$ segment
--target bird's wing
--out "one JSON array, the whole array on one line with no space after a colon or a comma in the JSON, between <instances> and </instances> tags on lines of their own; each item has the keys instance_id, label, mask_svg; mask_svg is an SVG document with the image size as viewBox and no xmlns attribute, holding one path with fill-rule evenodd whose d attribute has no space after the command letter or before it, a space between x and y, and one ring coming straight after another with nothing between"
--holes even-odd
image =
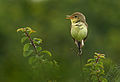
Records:
<instances>
[{"instance_id":1,"label":"bird's wing","mask_svg":"<svg viewBox=\"0 0 120 82\"><path fill-rule=\"evenodd\" d=\"M84 39L84 43L85 42L88 36L88 32L87 31L87 35ZM88 25L85 21L85 24L87 27L88 30Z\"/></svg>"},{"instance_id":2,"label":"bird's wing","mask_svg":"<svg viewBox=\"0 0 120 82\"><path fill-rule=\"evenodd\" d=\"M84 39L84 43L85 42L88 36L88 32L87 35Z\"/></svg>"},{"instance_id":3,"label":"bird's wing","mask_svg":"<svg viewBox=\"0 0 120 82\"><path fill-rule=\"evenodd\" d=\"M88 24L85 22L87 21L84 22L88 29Z\"/></svg>"}]
</instances>

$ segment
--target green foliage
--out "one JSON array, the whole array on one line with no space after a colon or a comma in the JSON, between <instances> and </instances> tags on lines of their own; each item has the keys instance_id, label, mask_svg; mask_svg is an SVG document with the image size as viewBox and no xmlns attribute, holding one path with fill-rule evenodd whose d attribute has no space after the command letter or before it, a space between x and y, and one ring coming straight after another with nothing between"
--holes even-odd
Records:
<instances>
[{"instance_id":1,"label":"green foliage","mask_svg":"<svg viewBox=\"0 0 120 82\"><path fill-rule=\"evenodd\" d=\"M27 50L29 51L24 51L23 54L24 57L27 57L31 55L33 51L34 50Z\"/></svg>"},{"instance_id":2,"label":"green foliage","mask_svg":"<svg viewBox=\"0 0 120 82\"><path fill-rule=\"evenodd\" d=\"M93 53L97 50L106 54L106 58L105 61L109 58L113 62L120 65L120 21L119 23L120 17L120 0L59 0L6 0L0 0L0 20L1 18L0 27L0 47L1 45L0 54L0 71L1 69L0 76L0 82L46 82L44 81L34 81L30 79L29 68L29 64L25 63L28 58L29 57L23 58L21 55L21 49L19 33L18 36L15 31L15 25L19 26L23 25L24 26L28 25L31 26L35 26L34 30L36 30L35 37L40 36L44 41L42 45L43 50L44 49L55 50L53 51L52 52L52 58L54 58L61 63L62 66L64 66L64 72L61 72L64 78L62 82L83 82L85 81L79 81L80 76L79 78L80 71L79 62L80 64L79 58L77 58L71 50L75 47L73 40L71 39L70 32L70 22L64 19L66 15L72 14L72 13L77 11L81 12L86 16L86 20L88 24L89 28L89 36L83 50L84 55L83 59L85 64L85 59L86 59L90 58ZM105 68L111 68L113 67L105 66L106 61L104 64L105 75L110 70ZM25 43L29 40L28 39L24 41L26 42ZM120 79L117 81L115 82L120 82ZM39 75L42 76L43 72ZM44 73L48 74L48 72L44 72ZM90 82L91 81L87 81L85 82Z\"/></svg>"},{"instance_id":3,"label":"green foliage","mask_svg":"<svg viewBox=\"0 0 120 82\"><path fill-rule=\"evenodd\" d=\"M24 45L23 51L28 51L30 46L30 43L28 43Z\"/></svg>"},{"instance_id":4,"label":"green foliage","mask_svg":"<svg viewBox=\"0 0 120 82\"><path fill-rule=\"evenodd\" d=\"M40 45L38 44L42 43L42 39L37 38L33 38L33 40L34 44Z\"/></svg>"},{"instance_id":5,"label":"green foliage","mask_svg":"<svg viewBox=\"0 0 120 82\"><path fill-rule=\"evenodd\" d=\"M86 66L85 64L86 68L85 69L89 70L90 78L92 81L93 82L108 82L106 78L105 77L104 69L103 62L105 58L105 55L103 54L95 53L95 55L93 59L88 59Z\"/></svg>"},{"instance_id":6,"label":"green foliage","mask_svg":"<svg viewBox=\"0 0 120 82\"><path fill-rule=\"evenodd\" d=\"M118 65L112 65L112 63L106 75L106 77L108 80L108 82L116 82L116 81L120 76L120 66Z\"/></svg>"},{"instance_id":7,"label":"green foliage","mask_svg":"<svg viewBox=\"0 0 120 82\"><path fill-rule=\"evenodd\" d=\"M21 43L24 43L27 39L29 37L24 37L21 39Z\"/></svg>"},{"instance_id":8,"label":"green foliage","mask_svg":"<svg viewBox=\"0 0 120 82\"><path fill-rule=\"evenodd\" d=\"M41 54L46 54L50 56L52 56L52 55L49 51L43 50L45 51L41 51Z\"/></svg>"},{"instance_id":9,"label":"green foliage","mask_svg":"<svg viewBox=\"0 0 120 82\"><path fill-rule=\"evenodd\" d=\"M42 44L42 39L38 38L31 38L31 34L37 31L32 30L30 27L25 27L27 28L21 28L17 29L17 32L21 31L23 34L23 38L22 36L21 43L25 44L24 45L23 50L23 56L28 58L28 61L31 66L32 64L32 68L35 74L34 76L38 78L39 78L40 81L45 81L44 77L45 79L46 77L46 81L58 81L56 80L62 76L56 75L56 74L59 70L60 67L59 66L55 60L51 59L52 55L50 51L45 50L44 51L40 45ZM103 54L95 53L94 58L92 59L88 59L87 64L85 64L85 70L87 71L87 75L90 75L85 77L88 78L89 78L89 82L107 82L111 80L114 81L116 76L116 78L119 77L119 71L116 67L116 69L111 68L109 73L108 71L106 75L104 69L104 67L103 62L104 64L105 55ZM111 76L113 77L112 75L114 75L114 77L115 78L111 79L110 75ZM38 75L41 73L42 73L42 76ZM50 75L47 74L49 71ZM80 77L82 78L85 76ZM83 68L83 67L84 66L80 67ZM111 70L112 70L113 70L112 73ZM51 75L52 73L53 75L53 76ZM85 73L80 73L83 74ZM47 73L44 73L45 72Z\"/></svg>"},{"instance_id":10,"label":"green foliage","mask_svg":"<svg viewBox=\"0 0 120 82\"><path fill-rule=\"evenodd\" d=\"M30 57L29 58L29 64L34 64L37 60L38 59L34 56Z\"/></svg>"},{"instance_id":11,"label":"green foliage","mask_svg":"<svg viewBox=\"0 0 120 82\"><path fill-rule=\"evenodd\" d=\"M21 43L24 43L23 51L23 55L24 57L28 57L28 61L31 66L32 64L32 68L36 70L34 71L38 71L38 74L41 68L42 71L46 71L46 69L49 70L54 70L52 71L58 70L58 66L56 61L52 59L51 60L52 55L51 52L47 51L48 50L43 50L41 46L39 45L42 43L42 39L38 38L33 38L32 40L31 35L31 34L35 32L35 31L30 28L31 27L27 27L25 28L21 28L17 29L17 32L21 31L24 35L21 40ZM50 81L52 79L48 77L47 77L45 78L49 78ZM42 78L43 76L47 76L43 74ZM36 74L35 77L37 77Z\"/></svg>"},{"instance_id":12,"label":"green foliage","mask_svg":"<svg viewBox=\"0 0 120 82\"><path fill-rule=\"evenodd\" d=\"M29 42L25 43L23 49L23 56L26 57L30 56L31 55L30 60L29 58L30 62L34 61L33 62L37 59L43 60L41 59L42 55L48 54L46 55L52 56L51 52L50 52L46 50L42 50L42 47L40 47L41 42L42 44L42 39L38 38L34 38L32 39L30 35L35 32L35 31L30 28L31 27L27 27L25 28L21 28L17 29L17 32L21 31L25 34L21 40L21 43L23 43L27 40L29 40ZM33 51L34 50L35 53L33 53ZM33 48L30 47L33 46ZM33 54L32 56L32 52ZM41 58L38 58L39 57Z\"/></svg>"}]
</instances>

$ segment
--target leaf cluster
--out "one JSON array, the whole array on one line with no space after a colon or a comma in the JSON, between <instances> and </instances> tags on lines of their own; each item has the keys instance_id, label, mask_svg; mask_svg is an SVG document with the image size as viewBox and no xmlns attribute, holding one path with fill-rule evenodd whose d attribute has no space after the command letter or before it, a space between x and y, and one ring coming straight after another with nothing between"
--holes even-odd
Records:
<instances>
[{"instance_id":1,"label":"leaf cluster","mask_svg":"<svg viewBox=\"0 0 120 82\"><path fill-rule=\"evenodd\" d=\"M24 57L28 57L29 64L33 65L33 67L36 67L38 64L43 63L48 63L57 65L57 62L55 60L51 60L51 56L52 56L51 52L47 51L48 50L43 50L41 46L40 46L42 43L42 39L38 38L31 38L31 34L37 31L32 30L30 27L24 27L26 28L21 28L17 29L17 32L22 32L23 33L23 37L21 39L21 43L25 44L24 45L23 50L23 55Z\"/></svg>"},{"instance_id":2,"label":"leaf cluster","mask_svg":"<svg viewBox=\"0 0 120 82\"><path fill-rule=\"evenodd\" d=\"M92 80L92 82L107 82L107 78L106 80L104 70L103 62L105 58L105 55L103 54L95 53L94 58L92 59L88 59L86 66L85 64L86 68L85 69L89 71L90 76L90 80Z\"/></svg>"}]
</instances>

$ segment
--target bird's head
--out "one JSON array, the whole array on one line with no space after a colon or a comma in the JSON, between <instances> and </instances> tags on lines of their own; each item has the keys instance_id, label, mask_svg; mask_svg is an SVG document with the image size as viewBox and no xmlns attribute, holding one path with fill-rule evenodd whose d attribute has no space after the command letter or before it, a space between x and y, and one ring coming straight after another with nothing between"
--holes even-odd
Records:
<instances>
[{"instance_id":1,"label":"bird's head","mask_svg":"<svg viewBox=\"0 0 120 82\"><path fill-rule=\"evenodd\" d=\"M82 13L78 12L76 12L71 15L67 15L66 19L70 19L72 23L82 22L86 21L85 17Z\"/></svg>"}]
</instances>

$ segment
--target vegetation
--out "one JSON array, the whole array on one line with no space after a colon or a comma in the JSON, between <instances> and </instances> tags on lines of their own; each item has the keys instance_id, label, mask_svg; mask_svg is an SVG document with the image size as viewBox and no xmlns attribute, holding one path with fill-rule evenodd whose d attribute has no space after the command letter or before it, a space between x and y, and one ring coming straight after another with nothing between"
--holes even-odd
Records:
<instances>
[{"instance_id":1,"label":"vegetation","mask_svg":"<svg viewBox=\"0 0 120 82\"><path fill-rule=\"evenodd\" d=\"M23 51L23 55L24 57L28 57L29 64L33 65L32 66L33 73L34 72L38 72L38 77L36 73L33 78L36 79L36 77L41 81L53 81L55 80L51 80L54 78L51 78L52 75L46 77L46 74L41 74L43 75L41 76L46 78L46 80L44 79L42 80L42 79L39 75L39 73L40 69L42 70L41 71L47 72L46 69L51 71L51 73L54 73L55 71L59 71L59 70L58 66L59 67L56 61L51 59L52 54L50 54L52 53L46 50L43 50L41 46L39 45L42 43L42 39L38 38L31 38L31 34L37 31L32 30L30 27L24 27L26 28L21 28L17 29L17 32L21 31L23 34L23 36L21 40L21 43L24 43ZM43 69L41 69L41 68L45 68ZM54 77L55 79L55 76Z\"/></svg>"},{"instance_id":2,"label":"vegetation","mask_svg":"<svg viewBox=\"0 0 120 82\"><path fill-rule=\"evenodd\" d=\"M93 82L107 82L107 79L103 77L105 74L104 72L103 59L105 59L105 55L103 54L95 53L95 55L93 59L89 59L87 65L86 63L86 67L88 67L87 71L88 69L90 72L89 71L90 77L90 78L92 81Z\"/></svg>"},{"instance_id":3,"label":"vegetation","mask_svg":"<svg viewBox=\"0 0 120 82\"><path fill-rule=\"evenodd\" d=\"M0 27L0 82L43 82L47 80L55 81L60 82L88 82L93 80L90 77L90 72L89 68L92 67L86 67L87 62L90 58L94 59L94 52L105 53L105 59L103 59L104 73L103 78L105 78L110 82L120 82L120 54L120 21L119 23L120 17L120 0L64 0L10 0L0 0L0 20L1 18ZM87 40L83 49L82 62L82 66L80 60L79 56L76 56L77 52L77 48L72 39L70 33L70 21L65 19L66 15L70 15L75 12L82 12L86 16L86 20L88 24L88 31L89 31ZM57 61L57 66L53 63L52 65L46 62L42 62L40 65L35 65L36 63L29 64L29 60L32 56L36 55L35 51L32 45L29 46L29 50L33 50L30 56L23 57L23 48L25 44L32 42L27 38L22 45L20 44L21 38L26 37L22 31L17 34L16 31L16 27L22 27L27 26L31 28L36 31L31 34L31 39L36 38L42 39L42 43L38 46L41 47L42 51L46 50L50 52L53 56L49 56L47 53L41 54L39 57L42 55L44 56L41 60L46 60L52 62ZM81 71L81 68L82 67L84 68L82 70L87 69L87 71Z\"/></svg>"},{"instance_id":4,"label":"vegetation","mask_svg":"<svg viewBox=\"0 0 120 82\"><path fill-rule=\"evenodd\" d=\"M41 48L40 45L42 42L42 40L38 38L33 38L32 40L31 36L31 32L32 33L36 32L29 27L25 27L27 28L21 28L17 29L17 32L21 31L25 34L24 35L21 40L22 44L23 43L27 40L29 40L29 42L25 44L24 45L23 52L23 56L26 57L30 56L29 60L29 64L36 64L46 62L49 60L44 58L46 57L43 56L47 55L52 56L52 55L49 51L45 50L42 50L42 46ZM55 59L54 62L55 63L56 63ZM49 62L54 63L52 61ZM32 49L31 47L32 45Z\"/></svg>"},{"instance_id":5,"label":"vegetation","mask_svg":"<svg viewBox=\"0 0 120 82\"><path fill-rule=\"evenodd\" d=\"M57 74L51 78L51 74L50 76L46 76L46 74L41 78L38 71L41 70L41 71L45 71L46 67L48 71L49 69L49 72L54 70L54 71L58 72L60 71L59 68L60 68L56 61L54 60L50 60L50 58L52 55L49 51L41 49L43 48L41 47L40 46L41 42L42 44L42 39L37 38L33 38L32 40L31 35L32 33L37 32L33 30L29 27L24 27L26 28L19 28L18 27L17 32L21 31L23 34L23 36L21 40L21 43L25 43L23 49L23 56L25 57L29 57L28 61L30 62L28 63L32 65L32 69L34 72L38 72L38 77L36 73L34 76L36 76L33 78L36 78L37 77L39 81L43 81L54 82L61 81L59 80L63 78L60 78L59 76L59 79ZM105 58L105 55L103 54L95 53L95 55L93 59L88 59L87 64L85 64L84 72L85 70L87 74L88 75L90 76L86 77L87 78L85 82L87 81L96 82L108 82L109 78L108 81L105 76L108 76L105 73L103 63L105 62L103 62ZM115 73L117 73L116 77L118 77L119 73L119 72L119 71ZM81 76L81 78L85 78L84 76ZM83 67L81 64L81 68L83 69ZM84 74L84 73L80 73L83 74ZM42 79L45 78L47 79ZM42 66L42 70L41 68ZM44 67L45 69L43 69ZM82 70L80 71L82 72Z\"/></svg>"}]
</instances>

